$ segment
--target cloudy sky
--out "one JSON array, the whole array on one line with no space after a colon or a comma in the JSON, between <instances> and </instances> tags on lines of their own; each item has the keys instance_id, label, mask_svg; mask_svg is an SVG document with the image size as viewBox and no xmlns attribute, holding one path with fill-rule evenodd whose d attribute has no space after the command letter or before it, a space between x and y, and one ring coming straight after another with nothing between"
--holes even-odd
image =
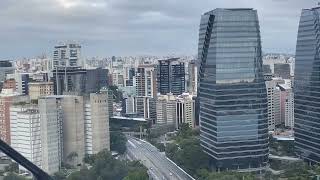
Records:
<instances>
[{"instance_id":1,"label":"cloudy sky","mask_svg":"<svg viewBox=\"0 0 320 180\"><path fill-rule=\"evenodd\" d=\"M273 52L294 53L295 49L297 31L300 13L302 8L309 8L317 5L317 0L0 0L0 59L11 59L25 57L34 57L44 53L50 56L54 45L60 42L69 41L75 41L82 44L84 57L94 56L149 55L185 54L189 55L196 54L197 49L198 29L201 13L217 8L251 7L257 9L259 15L264 52Z\"/></svg>"}]
</instances>

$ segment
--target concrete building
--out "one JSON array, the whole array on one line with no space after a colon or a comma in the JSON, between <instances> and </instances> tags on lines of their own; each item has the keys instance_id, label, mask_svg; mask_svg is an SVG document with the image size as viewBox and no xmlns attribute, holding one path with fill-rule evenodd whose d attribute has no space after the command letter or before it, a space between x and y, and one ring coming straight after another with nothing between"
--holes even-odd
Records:
<instances>
[{"instance_id":1,"label":"concrete building","mask_svg":"<svg viewBox=\"0 0 320 180\"><path fill-rule=\"evenodd\" d=\"M183 93L183 94L178 96L177 98L176 105L176 126L177 130L179 128L181 124L185 123L189 125L190 128L195 128L196 124L195 123L195 101L193 98L193 96L188 93Z\"/></svg>"},{"instance_id":2,"label":"concrete building","mask_svg":"<svg viewBox=\"0 0 320 180\"><path fill-rule=\"evenodd\" d=\"M284 122L285 126L288 127L293 128L294 126L294 94L292 89L290 85L288 84L280 84L278 85L281 92L280 93L280 106L281 122Z\"/></svg>"},{"instance_id":3,"label":"concrete building","mask_svg":"<svg viewBox=\"0 0 320 180\"><path fill-rule=\"evenodd\" d=\"M81 46L78 44L61 44L63 45L58 45L54 47L53 60L52 64L54 69L57 67L83 67L85 64L81 58Z\"/></svg>"},{"instance_id":4,"label":"concrete building","mask_svg":"<svg viewBox=\"0 0 320 180\"><path fill-rule=\"evenodd\" d=\"M84 122L84 104L82 96L76 96L67 95L63 96L56 96L60 101L62 109L62 117L63 121L62 125L63 133L63 162L76 166L79 164L81 164L85 154L85 145Z\"/></svg>"},{"instance_id":5,"label":"concrete building","mask_svg":"<svg viewBox=\"0 0 320 180\"><path fill-rule=\"evenodd\" d=\"M198 79L198 69L197 65L195 61L191 61L188 65L188 78L186 82L187 91L192 94L197 95Z\"/></svg>"},{"instance_id":6,"label":"concrete building","mask_svg":"<svg viewBox=\"0 0 320 180\"><path fill-rule=\"evenodd\" d=\"M110 144L109 121L109 114L108 99L108 95L103 93L97 94L91 93L89 98L85 104L85 131L85 148L86 154L96 154L101 151L105 149L110 150Z\"/></svg>"},{"instance_id":7,"label":"concrete building","mask_svg":"<svg viewBox=\"0 0 320 180\"><path fill-rule=\"evenodd\" d=\"M11 90L16 91L16 83L14 79L8 79L4 81L3 85L3 89L13 89Z\"/></svg>"},{"instance_id":8,"label":"concrete building","mask_svg":"<svg viewBox=\"0 0 320 180\"><path fill-rule=\"evenodd\" d=\"M123 70L122 70L117 69L113 71L112 74L112 81L113 85L117 86L118 87L124 87L125 85L124 73Z\"/></svg>"},{"instance_id":9,"label":"concrete building","mask_svg":"<svg viewBox=\"0 0 320 180\"><path fill-rule=\"evenodd\" d=\"M28 94L29 87L28 89L29 79L29 74L27 73L16 73L12 74L7 74L7 79L14 79L16 83L16 91L20 94L24 95L28 95L29 93Z\"/></svg>"},{"instance_id":10,"label":"concrete building","mask_svg":"<svg viewBox=\"0 0 320 180\"><path fill-rule=\"evenodd\" d=\"M29 160L33 163L39 167L41 167L41 142L40 119L40 115L38 111L38 107L30 105L13 105L10 109L10 114L11 142L11 146ZM19 165L19 169L23 171L28 171L23 167Z\"/></svg>"},{"instance_id":11,"label":"concrete building","mask_svg":"<svg viewBox=\"0 0 320 180\"><path fill-rule=\"evenodd\" d=\"M0 63L0 83L4 82L6 79L7 74L13 74L15 70L15 66L14 68L12 62L8 61L1 60Z\"/></svg>"},{"instance_id":12,"label":"concrete building","mask_svg":"<svg viewBox=\"0 0 320 180\"><path fill-rule=\"evenodd\" d=\"M52 95L54 94L54 86L53 82L31 82L33 83L29 83L29 95L31 100L36 100L40 97Z\"/></svg>"},{"instance_id":13,"label":"concrete building","mask_svg":"<svg viewBox=\"0 0 320 180\"><path fill-rule=\"evenodd\" d=\"M177 116L176 113L177 104L176 99L177 101L176 96L175 96L171 93L172 94L162 95L158 95L157 99L156 106L157 115L156 124L161 124L159 125L166 124L175 124Z\"/></svg>"},{"instance_id":14,"label":"concrete building","mask_svg":"<svg viewBox=\"0 0 320 180\"><path fill-rule=\"evenodd\" d=\"M43 170L50 174L54 174L60 170L63 155L62 151L63 147L62 141L63 143L62 115L62 111L60 102L55 97L49 96L51 97L43 97L38 100L38 104L40 117L41 138L41 165Z\"/></svg>"}]
</instances>

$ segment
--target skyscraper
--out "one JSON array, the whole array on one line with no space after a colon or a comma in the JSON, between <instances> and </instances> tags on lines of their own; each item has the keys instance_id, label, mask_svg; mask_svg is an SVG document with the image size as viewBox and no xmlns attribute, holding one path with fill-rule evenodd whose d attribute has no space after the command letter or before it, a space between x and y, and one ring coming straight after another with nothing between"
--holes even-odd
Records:
<instances>
[{"instance_id":1,"label":"skyscraper","mask_svg":"<svg viewBox=\"0 0 320 180\"><path fill-rule=\"evenodd\" d=\"M268 160L268 132L267 109L267 99L266 88L263 76L261 49L260 31L257 11L252 9L216 9L206 13L201 17L199 37L199 44L198 55L200 66L199 70L200 82L200 87L198 93L200 100L200 129L201 133L200 138L203 149L206 153L212 157L217 170L248 170L257 171L262 170L266 167Z\"/></svg>"},{"instance_id":2,"label":"skyscraper","mask_svg":"<svg viewBox=\"0 0 320 180\"><path fill-rule=\"evenodd\" d=\"M294 124L295 136L295 143L296 153L302 158L313 163L320 163L320 116L319 112L320 108L320 96L319 92L320 72L319 70L320 56L319 48L320 42L319 32L320 28L320 6L315 8L307 9L302 10L297 40L295 70L295 75L294 90L295 95L294 116L295 120Z\"/></svg>"},{"instance_id":3,"label":"skyscraper","mask_svg":"<svg viewBox=\"0 0 320 180\"><path fill-rule=\"evenodd\" d=\"M171 58L173 59L160 60L157 69L157 75L158 93L165 95L168 93L172 93L174 95L181 95L184 91L185 93L185 66L183 62L179 62L177 58Z\"/></svg>"}]
</instances>

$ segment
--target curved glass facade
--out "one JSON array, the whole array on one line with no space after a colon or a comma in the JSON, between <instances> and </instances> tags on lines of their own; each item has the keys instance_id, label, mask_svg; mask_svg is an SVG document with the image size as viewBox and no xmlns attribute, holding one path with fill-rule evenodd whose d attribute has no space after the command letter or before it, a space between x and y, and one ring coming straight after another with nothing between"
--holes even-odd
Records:
<instances>
[{"instance_id":1,"label":"curved glass facade","mask_svg":"<svg viewBox=\"0 0 320 180\"><path fill-rule=\"evenodd\" d=\"M250 9L216 9L204 14L201 19L199 35L199 44L198 55L200 67L199 71L200 85L199 89L200 105L200 116L201 144L205 152L213 158L215 166L217 170L225 170L232 169L245 170L257 168L256 170L262 169L267 165L268 159L268 134L267 111L267 99L266 88L263 76L261 50L260 29L256 10Z\"/></svg>"},{"instance_id":2,"label":"curved glass facade","mask_svg":"<svg viewBox=\"0 0 320 180\"><path fill-rule=\"evenodd\" d=\"M320 56L319 48L320 46L320 19L319 21L320 8L315 8L311 9L306 9L302 10L299 26L296 52L295 83L294 81L295 89L295 123L294 127L295 133L295 144L296 152L300 157L314 163L320 163Z\"/></svg>"}]
</instances>

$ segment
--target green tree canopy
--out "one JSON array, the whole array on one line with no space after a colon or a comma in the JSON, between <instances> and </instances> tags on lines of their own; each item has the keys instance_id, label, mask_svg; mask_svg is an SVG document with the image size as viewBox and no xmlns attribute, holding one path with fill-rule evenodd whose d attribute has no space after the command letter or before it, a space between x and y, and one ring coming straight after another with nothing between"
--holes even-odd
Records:
<instances>
[{"instance_id":1,"label":"green tree canopy","mask_svg":"<svg viewBox=\"0 0 320 180\"><path fill-rule=\"evenodd\" d=\"M126 144L127 140L125 136L122 132L118 131L115 131L110 133L110 146L112 151L116 151L120 154L123 154L126 150Z\"/></svg>"}]
</instances>

